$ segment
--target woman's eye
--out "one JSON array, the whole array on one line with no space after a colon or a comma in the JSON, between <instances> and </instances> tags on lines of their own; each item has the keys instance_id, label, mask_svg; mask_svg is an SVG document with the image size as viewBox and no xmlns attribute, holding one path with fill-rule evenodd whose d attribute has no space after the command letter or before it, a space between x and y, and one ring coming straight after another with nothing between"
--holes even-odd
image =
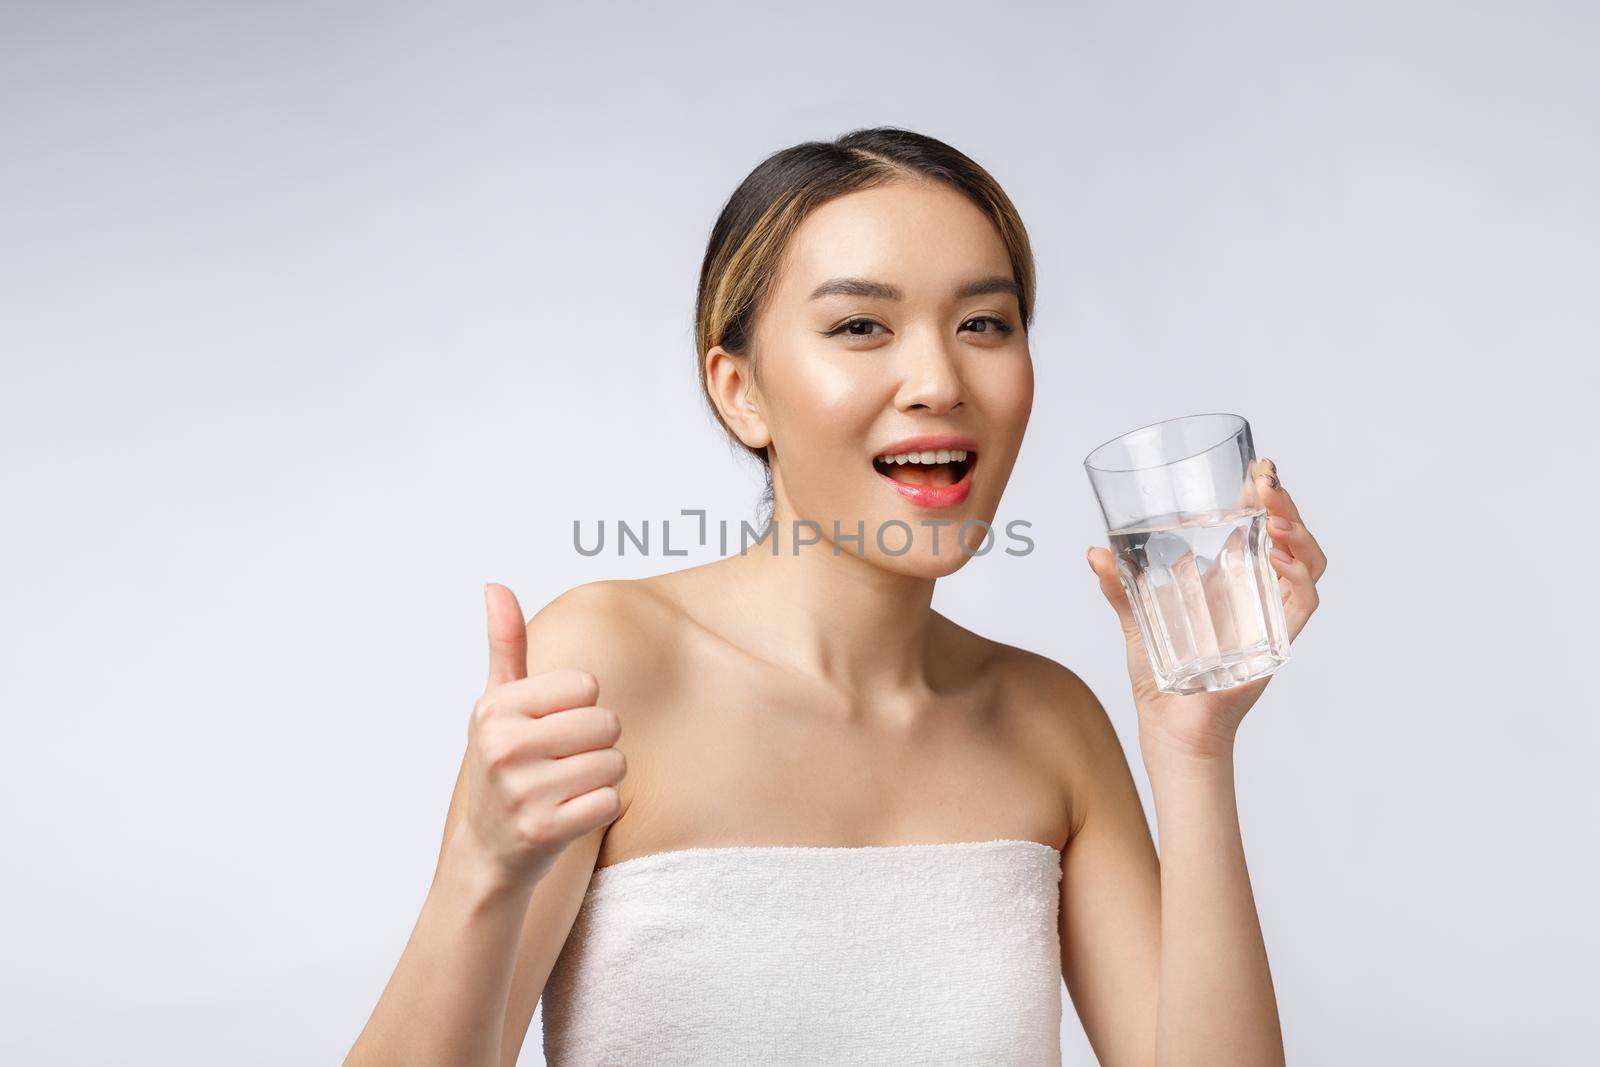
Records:
<instances>
[{"instance_id":1,"label":"woman's eye","mask_svg":"<svg viewBox=\"0 0 1600 1067\"><path fill-rule=\"evenodd\" d=\"M881 325L872 320L856 319L843 323L824 334L830 337L842 334L859 337L872 337L871 327L881 327Z\"/></svg>"},{"instance_id":2,"label":"woman's eye","mask_svg":"<svg viewBox=\"0 0 1600 1067\"><path fill-rule=\"evenodd\" d=\"M980 316L968 320L962 326L977 324L982 328L972 331L978 333L1004 335L1012 332L1012 327L1002 319L992 316Z\"/></svg>"},{"instance_id":3,"label":"woman's eye","mask_svg":"<svg viewBox=\"0 0 1600 1067\"><path fill-rule=\"evenodd\" d=\"M841 335L865 338L875 336L874 329L887 330L882 325L873 320L861 319L851 319L825 332L824 336L831 337ZM962 328L974 327L971 332L987 335L1002 336L1012 333L1013 328L1007 322L997 316L978 316L963 322Z\"/></svg>"}]
</instances>

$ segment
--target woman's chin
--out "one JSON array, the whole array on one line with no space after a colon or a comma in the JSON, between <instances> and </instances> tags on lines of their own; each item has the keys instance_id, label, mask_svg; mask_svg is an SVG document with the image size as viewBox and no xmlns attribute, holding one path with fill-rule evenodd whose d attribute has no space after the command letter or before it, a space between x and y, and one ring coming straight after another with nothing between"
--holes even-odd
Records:
<instances>
[{"instance_id":1,"label":"woman's chin","mask_svg":"<svg viewBox=\"0 0 1600 1067\"><path fill-rule=\"evenodd\" d=\"M927 551L915 550L900 556L892 556L877 554L871 557L875 565L898 574L922 578L940 578L955 573L968 563L971 557L957 548L943 552L945 546L941 546L941 552L937 554Z\"/></svg>"},{"instance_id":2,"label":"woman's chin","mask_svg":"<svg viewBox=\"0 0 1600 1067\"><path fill-rule=\"evenodd\" d=\"M875 565L900 574L931 578L943 577L954 573L969 563L983 548L983 541L987 535L983 526L968 528L966 548L956 538L962 520L955 520L951 525L938 527L938 545L932 543L933 526L915 526L916 534L904 551L898 551L898 545L890 544L888 552L874 546L867 555Z\"/></svg>"}]
</instances>

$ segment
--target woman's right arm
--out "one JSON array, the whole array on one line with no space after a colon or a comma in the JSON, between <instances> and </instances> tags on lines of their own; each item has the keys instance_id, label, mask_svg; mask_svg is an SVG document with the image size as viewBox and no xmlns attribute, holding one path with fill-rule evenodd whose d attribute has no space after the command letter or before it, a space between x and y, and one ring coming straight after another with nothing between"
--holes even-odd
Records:
<instances>
[{"instance_id":1,"label":"woman's right arm","mask_svg":"<svg viewBox=\"0 0 1600 1067\"><path fill-rule=\"evenodd\" d=\"M596 620L590 612L556 609L563 596L526 625L512 593L493 585L485 592L489 619L490 681L472 711L467 748L449 809L434 881L404 952L371 1017L346 1058L346 1065L413 1063L502 1067L509 995L518 969L547 977L581 903L606 829L621 811L618 788L627 768L617 743L621 726L615 711L595 706L599 690L593 673L573 668L542 669L582 630L594 631ZM518 964L519 946L542 957ZM555 630L564 640L540 641ZM542 672L528 677L530 663ZM564 631L557 616L568 615Z\"/></svg>"}]
</instances>

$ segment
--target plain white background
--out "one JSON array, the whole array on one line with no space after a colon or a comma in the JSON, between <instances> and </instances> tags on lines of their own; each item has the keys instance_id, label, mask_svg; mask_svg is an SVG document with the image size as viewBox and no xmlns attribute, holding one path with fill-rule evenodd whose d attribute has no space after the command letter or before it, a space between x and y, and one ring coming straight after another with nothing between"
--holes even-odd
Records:
<instances>
[{"instance_id":1,"label":"plain white background","mask_svg":"<svg viewBox=\"0 0 1600 1067\"><path fill-rule=\"evenodd\" d=\"M733 523L754 514L756 477L732 457L695 392L691 324L695 275L717 208L767 152L866 125L898 124L946 139L992 170L1020 207L1038 252L1037 408L999 517L1029 519L1039 547L1025 559L994 554L940 584L935 605L977 631L1057 657L1089 680L1117 720L1147 802L1118 630L1081 556L1104 538L1080 459L1116 432L1195 410L1244 413L1331 558L1320 609L1240 735L1242 825L1293 1064L1593 1063L1596 933L1594 440L1600 100L1595 9L1579 3L667 5L6 3L0 7L0 485L3 880L0 1058L13 1063L336 1063L357 1035L399 955L427 889L471 703L485 679L481 584L507 582L530 613L573 584L706 560L576 555L571 521L659 519L696 506ZM1062 1041L1069 1063L1094 1062L1068 1005ZM540 1063L536 1016L522 1062Z\"/></svg>"}]
</instances>

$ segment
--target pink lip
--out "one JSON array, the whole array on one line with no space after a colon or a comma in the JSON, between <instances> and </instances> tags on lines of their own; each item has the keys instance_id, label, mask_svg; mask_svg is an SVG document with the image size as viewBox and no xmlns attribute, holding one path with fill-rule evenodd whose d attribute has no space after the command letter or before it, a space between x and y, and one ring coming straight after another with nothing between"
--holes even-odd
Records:
<instances>
[{"instance_id":1,"label":"pink lip","mask_svg":"<svg viewBox=\"0 0 1600 1067\"><path fill-rule=\"evenodd\" d=\"M949 486L934 487L904 484L876 470L879 477L904 498L916 506L935 509L954 507L962 503L969 495L977 462L977 445L970 437L954 434L937 434L906 438L878 449L873 456L891 455L914 451L965 450L972 456L972 461L959 481Z\"/></svg>"},{"instance_id":2,"label":"pink lip","mask_svg":"<svg viewBox=\"0 0 1600 1067\"><path fill-rule=\"evenodd\" d=\"M938 487L911 485L899 482L880 472L876 472L881 479L901 495L915 505L927 508L949 508L960 504L968 497L972 483L972 474L976 465L974 461L959 481L949 486Z\"/></svg>"}]
</instances>

